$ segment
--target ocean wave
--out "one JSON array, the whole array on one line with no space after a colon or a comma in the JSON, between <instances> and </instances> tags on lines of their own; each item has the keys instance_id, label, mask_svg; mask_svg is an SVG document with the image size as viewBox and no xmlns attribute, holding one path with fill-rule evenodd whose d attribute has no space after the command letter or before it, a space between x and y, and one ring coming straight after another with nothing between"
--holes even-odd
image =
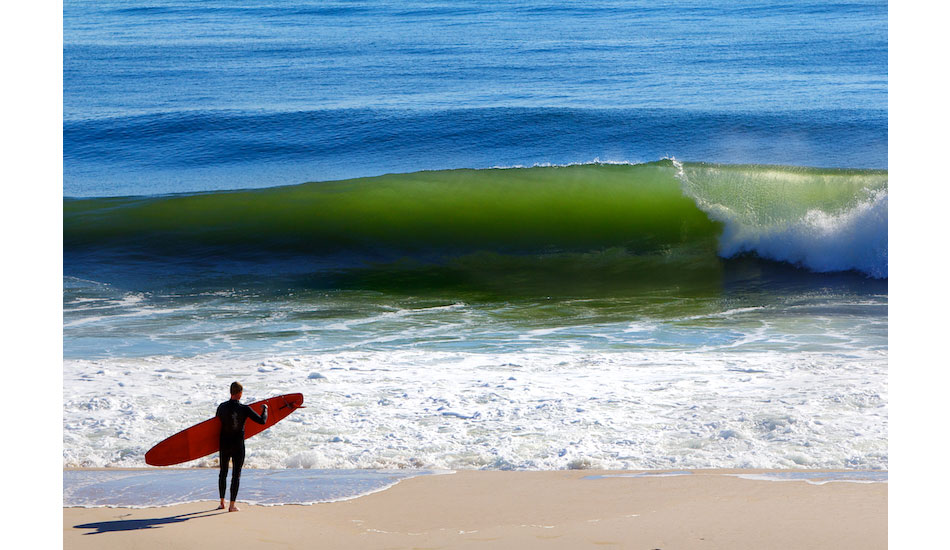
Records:
<instances>
[{"instance_id":1,"label":"ocean wave","mask_svg":"<svg viewBox=\"0 0 950 550\"><path fill-rule=\"evenodd\" d=\"M877 170L828 170L798 167L688 163L668 159L644 164L600 163L524 168L430 171L244 191L124 198L68 199L64 200L64 246L67 268L75 257L108 264L135 262L253 262L287 258L317 262L307 267L321 272L380 265L387 275L450 268L457 275L476 271L483 274L541 271L577 278L579 268L634 278L652 273L661 279L667 274L715 264L719 259L748 253L817 271L858 271L874 278L887 278L887 171Z\"/></svg>"}]
</instances>

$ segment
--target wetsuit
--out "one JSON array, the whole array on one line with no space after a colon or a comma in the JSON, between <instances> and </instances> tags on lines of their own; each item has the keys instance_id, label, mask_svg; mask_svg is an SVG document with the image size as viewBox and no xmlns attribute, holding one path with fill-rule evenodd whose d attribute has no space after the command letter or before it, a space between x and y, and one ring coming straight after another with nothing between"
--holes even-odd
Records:
<instances>
[{"instance_id":1,"label":"wetsuit","mask_svg":"<svg viewBox=\"0 0 950 550\"><path fill-rule=\"evenodd\" d=\"M267 410L265 409L262 416L253 411L250 407L233 399L218 405L216 416L221 420L220 447L219 493L222 500L225 496L226 482L229 461L233 462L233 471L230 492L230 500L235 502L240 483L240 476L245 457L244 434L245 420L249 418L260 424L265 424L267 417Z\"/></svg>"}]
</instances>

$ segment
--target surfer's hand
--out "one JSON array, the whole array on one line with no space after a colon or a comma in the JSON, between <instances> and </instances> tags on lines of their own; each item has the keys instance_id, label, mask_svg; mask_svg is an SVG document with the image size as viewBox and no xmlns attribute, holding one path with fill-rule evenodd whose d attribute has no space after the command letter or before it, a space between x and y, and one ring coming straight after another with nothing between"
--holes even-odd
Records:
<instances>
[{"instance_id":1,"label":"surfer's hand","mask_svg":"<svg viewBox=\"0 0 950 550\"><path fill-rule=\"evenodd\" d=\"M265 403L262 407L262 412L266 414L266 413L268 409L268 407Z\"/></svg>"}]
</instances>

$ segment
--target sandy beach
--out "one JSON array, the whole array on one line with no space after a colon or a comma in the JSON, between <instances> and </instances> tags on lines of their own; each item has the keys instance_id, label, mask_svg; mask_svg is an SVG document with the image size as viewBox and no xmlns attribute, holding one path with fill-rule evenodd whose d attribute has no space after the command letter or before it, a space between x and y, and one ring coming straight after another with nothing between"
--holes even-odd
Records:
<instances>
[{"instance_id":1,"label":"sandy beach","mask_svg":"<svg viewBox=\"0 0 950 550\"><path fill-rule=\"evenodd\" d=\"M348 501L313 505L253 506L245 504L239 514L214 510L218 502L210 501L155 508L63 508L63 542L66 549L102 548L157 549L226 547L261 548L405 549L440 548L611 548L676 549L693 548L870 549L887 547L887 483L838 482L814 484L803 481L765 481L735 476L762 472L733 470L694 470L691 475L630 477L621 472L573 471L514 472L504 471L460 471L450 475L422 476L404 481L387 490Z\"/></svg>"}]
</instances>

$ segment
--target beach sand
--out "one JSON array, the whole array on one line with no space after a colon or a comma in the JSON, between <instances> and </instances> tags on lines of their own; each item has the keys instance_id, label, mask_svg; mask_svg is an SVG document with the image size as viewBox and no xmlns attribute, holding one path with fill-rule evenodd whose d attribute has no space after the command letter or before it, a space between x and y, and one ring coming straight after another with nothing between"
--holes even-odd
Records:
<instances>
[{"instance_id":1,"label":"beach sand","mask_svg":"<svg viewBox=\"0 0 950 550\"><path fill-rule=\"evenodd\" d=\"M887 547L887 483L835 482L816 485L801 481L760 481L725 475L750 471L710 470L677 476L588 478L600 475L615 476L621 472L573 471L516 472L500 471L462 471L449 475L423 476L402 481L390 489L348 501L311 505L255 506L244 504L238 514L215 510L216 501L152 508L63 508L63 542L66 549L284 548L381 549L487 548L498 549L555 548L720 549L870 549Z\"/></svg>"}]
</instances>

